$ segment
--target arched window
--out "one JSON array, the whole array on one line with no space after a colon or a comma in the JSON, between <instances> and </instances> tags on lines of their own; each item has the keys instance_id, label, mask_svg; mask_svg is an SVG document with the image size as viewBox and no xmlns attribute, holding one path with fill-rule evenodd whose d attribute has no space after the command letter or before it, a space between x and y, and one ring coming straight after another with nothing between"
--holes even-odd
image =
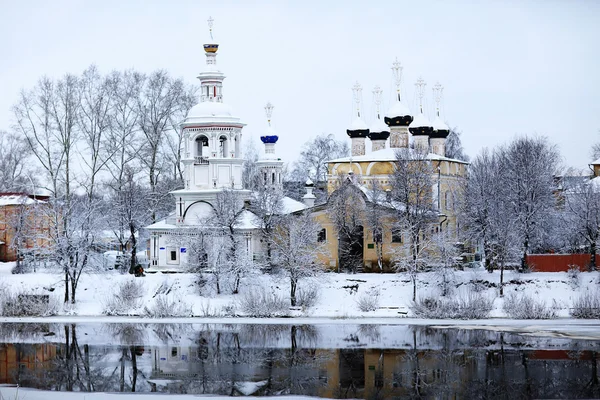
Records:
<instances>
[{"instance_id":1,"label":"arched window","mask_svg":"<svg viewBox=\"0 0 600 400\"><path fill-rule=\"evenodd\" d=\"M222 158L227 158L228 156L228 141L226 136L221 136L219 139L219 157Z\"/></svg>"},{"instance_id":2,"label":"arched window","mask_svg":"<svg viewBox=\"0 0 600 400\"><path fill-rule=\"evenodd\" d=\"M197 157L208 156L209 152L208 151L208 138L204 135L200 136L195 139L196 147L196 155Z\"/></svg>"},{"instance_id":3,"label":"arched window","mask_svg":"<svg viewBox=\"0 0 600 400\"><path fill-rule=\"evenodd\" d=\"M318 242L326 242L327 238L326 229L324 228L318 232Z\"/></svg>"},{"instance_id":4,"label":"arched window","mask_svg":"<svg viewBox=\"0 0 600 400\"><path fill-rule=\"evenodd\" d=\"M275 184L276 182L276 176L275 172L272 172L272 184Z\"/></svg>"}]
</instances>

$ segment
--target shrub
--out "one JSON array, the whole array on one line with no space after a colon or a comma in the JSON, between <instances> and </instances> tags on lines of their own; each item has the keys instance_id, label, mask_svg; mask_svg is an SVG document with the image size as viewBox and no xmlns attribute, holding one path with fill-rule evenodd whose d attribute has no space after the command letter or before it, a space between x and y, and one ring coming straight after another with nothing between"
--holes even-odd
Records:
<instances>
[{"instance_id":1,"label":"shrub","mask_svg":"<svg viewBox=\"0 0 600 400\"><path fill-rule=\"evenodd\" d=\"M155 298L154 303L149 307L144 307L144 314L149 317L155 318L178 317L188 317L192 316L192 311L191 306L179 298L165 295L160 295Z\"/></svg>"},{"instance_id":2,"label":"shrub","mask_svg":"<svg viewBox=\"0 0 600 400\"><path fill-rule=\"evenodd\" d=\"M0 315L9 317L28 316L48 316L57 315L59 308L59 303L57 298L43 294L41 295L28 293L23 291L13 293L5 289L0 299Z\"/></svg>"},{"instance_id":3,"label":"shrub","mask_svg":"<svg viewBox=\"0 0 600 400\"><path fill-rule=\"evenodd\" d=\"M144 315L148 317L155 318L180 317L191 317L193 314L191 306L179 298L166 295L159 295L156 296L153 304L149 307L144 307Z\"/></svg>"},{"instance_id":4,"label":"shrub","mask_svg":"<svg viewBox=\"0 0 600 400\"><path fill-rule=\"evenodd\" d=\"M305 308L310 308L316 305L320 297L319 287L316 285L311 285L313 286L298 288L296 292L296 305Z\"/></svg>"},{"instance_id":5,"label":"shrub","mask_svg":"<svg viewBox=\"0 0 600 400\"><path fill-rule=\"evenodd\" d=\"M444 299L429 297L423 297L414 302L410 308L414 315L420 318L445 319L480 319L487 318L493 308L493 299L478 293L469 291L465 294L463 294L457 298L444 298Z\"/></svg>"},{"instance_id":6,"label":"shrub","mask_svg":"<svg viewBox=\"0 0 600 400\"><path fill-rule=\"evenodd\" d=\"M365 312L369 312L377 310L379 307L380 297L380 293L378 289L373 289L370 291L364 292L356 301L357 304L360 311Z\"/></svg>"},{"instance_id":7,"label":"shrub","mask_svg":"<svg viewBox=\"0 0 600 400\"><path fill-rule=\"evenodd\" d=\"M570 311L570 315L575 318L588 319L600 319L600 292L587 292L574 301L572 309Z\"/></svg>"},{"instance_id":8,"label":"shrub","mask_svg":"<svg viewBox=\"0 0 600 400\"><path fill-rule=\"evenodd\" d=\"M576 265L569 265L569 267L567 273L570 282L573 287L575 288L579 287L580 270L578 266Z\"/></svg>"},{"instance_id":9,"label":"shrub","mask_svg":"<svg viewBox=\"0 0 600 400\"><path fill-rule=\"evenodd\" d=\"M503 310L510 318L519 319L549 319L556 318L557 314L555 309L546 305L545 300L538 300L527 294L518 295L513 293L506 297L504 301Z\"/></svg>"},{"instance_id":10,"label":"shrub","mask_svg":"<svg viewBox=\"0 0 600 400\"><path fill-rule=\"evenodd\" d=\"M142 305L142 297L147 293L142 281L128 280L126 282L122 282L112 294L104 301L102 313L106 315L130 315L138 310Z\"/></svg>"},{"instance_id":11,"label":"shrub","mask_svg":"<svg viewBox=\"0 0 600 400\"><path fill-rule=\"evenodd\" d=\"M250 290L246 291L239 301L239 307L243 313L253 317L270 317L287 315L289 310L286 299L282 296L273 293L269 293L262 287L256 290Z\"/></svg>"}]
</instances>

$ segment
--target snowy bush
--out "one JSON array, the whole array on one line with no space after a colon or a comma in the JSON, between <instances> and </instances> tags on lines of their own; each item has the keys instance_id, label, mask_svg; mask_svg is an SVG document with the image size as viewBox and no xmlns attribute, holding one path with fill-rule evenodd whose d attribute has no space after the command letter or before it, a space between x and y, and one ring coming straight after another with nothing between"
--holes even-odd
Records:
<instances>
[{"instance_id":1,"label":"snowy bush","mask_svg":"<svg viewBox=\"0 0 600 400\"><path fill-rule=\"evenodd\" d=\"M103 309L102 313L106 315L130 315L135 313L142 305L142 297L146 294L146 290L142 281L129 280L121 283L117 288L103 303Z\"/></svg>"},{"instance_id":2,"label":"snowy bush","mask_svg":"<svg viewBox=\"0 0 600 400\"><path fill-rule=\"evenodd\" d=\"M319 299L320 295L319 287L316 285L310 285L312 286L298 288L296 292L296 305L305 308L310 308L316 305Z\"/></svg>"},{"instance_id":3,"label":"snowy bush","mask_svg":"<svg viewBox=\"0 0 600 400\"><path fill-rule=\"evenodd\" d=\"M182 317L190 317L193 315L191 306L180 298L166 295L160 295L156 296L152 305L144 307L144 312L145 316L153 318Z\"/></svg>"},{"instance_id":4,"label":"snowy bush","mask_svg":"<svg viewBox=\"0 0 600 400\"><path fill-rule=\"evenodd\" d=\"M573 306L570 312L570 315L575 318L588 319L600 319L600 292L587 292L574 301Z\"/></svg>"},{"instance_id":5,"label":"snowy bush","mask_svg":"<svg viewBox=\"0 0 600 400\"><path fill-rule=\"evenodd\" d=\"M0 315L8 317L29 316L49 316L56 315L60 307L59 301L54 297L43 294L41 295L28 293L23 291L13 292L5 289L0 297Z\"/></svg>"},{"instance_id":6,"label":"snowy bush","mask_svg":"<svg viewBox=\"0 0 600 400\"><path fill-rule=\"evenodd\" d=\"M270 317L287 315L288 311L287 300L282 296L273 293L269 293L262 287L256 290L250 290L246 291L239 301L239 307L244 314L254 317Z\"/></svg>"},{"instance_id":7,"label":"snowy bush","mask_svg":"<svg viewBox=\"0 0 600 400\"><path fill-rule=\"evenodd\" d=\"M578 266L576 265L569 265L569 267L567 273L569 280L570 284L575 288L579 287L580 279L580 270Z\"/></svg>"},{"instance_id":8,"label":"snowy bush","mask_svg":"<svg viewBox=\"0 0 600 400\"><path fill-rule=\"evenodd\" d=\"M445 298L423 297L414 302L410 308L415 316L421 318L446 319L480 319L487 318L493 308L493 299L478 293L469 291L465 294L463 294L457 298Z\"/></svg>"},{"instance_id":9,"label":"snowy bush","mask_svg":"<svg viewBox=\"0 0 600 400\"><path fill-rule=\"evenodd\" d=\"M514 293L512 293L506 297L504 301L503 310L510 318L519 319L549 319L556 318L557 314L555 309L546 305L545 300L537 300L529 294L518 295Z\"/></svg>"},{"instance_id":10,"label":"snowy bush","mask_svg":"<svg viewBox=\"0 0 600 400\"><path fill-rule=\"evenodd\" d=\"M379 307L380 297L380 293L378 289L373 289L366 292L359 296L356 302L360 311L365 312L369 312L377 310Z\"/></svg>"}]
</instances>

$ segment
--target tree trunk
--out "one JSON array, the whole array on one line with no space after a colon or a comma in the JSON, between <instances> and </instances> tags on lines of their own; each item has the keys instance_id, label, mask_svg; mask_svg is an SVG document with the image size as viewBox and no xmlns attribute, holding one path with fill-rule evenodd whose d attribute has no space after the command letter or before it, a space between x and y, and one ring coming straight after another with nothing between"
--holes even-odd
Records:
<instances>
[{"instance_id":1,"label":"tree trunk","mask_svg":"<svg viewBox=\"0 0 600 400\"><path fill-rule=\"evenodd\" d=\"M138 373L137 362L137 357L135 351L135 346L131 346L130 349L131 356L132 360L132 387L131 392L135 392L136 390L137 377Z\"/></svg>"},{"instance_id":2,"label":"tree trunk","mask_svg":"<svg viewBox=\"0 0 600 400\"><path fill-rule=\"evenodd\" d=\"M522 258L521 263L521 270L522 272L527 270L528 266L527 265L527 258L529 241L527 237L524 242L524 249Z\"/></svg>"},{"instance_id":3,"label":"tree trunk","mask_svg":"<svg viewBox=\"0 0 600 400\"><path fill-rule=\"evenodd\" d=\"M290 294L291 306L296 306L296 292L297 282L295 279L291 278L290 281L291 284L290 289Z\"/></svg>"},{"instance_id":4,"label":"tree trunk","mask_svg":"<svg viewBox=\"0 0 600 400\"><path fill-rule=\"evenodd\" d=\"M129 273L133 273L137 272L135 271L137 264L136 251L137 253L137 240L135 236L135 228L132 223L131 225L130 223L130 232L131 252L130 269Z\"/></svg>"},{"instance_id":5,"label":"tree trunk","mask_svg":"<svg viewBox=\"0 0 600 400\"><path fill-rule=\"evenodd\" d=\"M69 277L68 270L66 267L64 271L65 273L64 284L65 284L64 303L68 303L69 301Z\"/></svg>"},{"instance_id":6,"label":"tree trunk","mask_svg":"<svg viewBox=\"0 0 600 400\"><path fill-rule=\"evenodd\" d=\"M589 270L591 271L595 271L596 269L596 242L594 241L593 240L590 246L590 261Z\"/></svg>"},{"instance_id":7,"label":"tree trunk","mask_svg":"<svg viewBox=\"0 0 600 400\"><path fill-rule=\"evenodd\" d=\"M501 260L500 269L500 297L503 297L503 282L504 264L504 259Z\"/></svg>"}]
</instances>

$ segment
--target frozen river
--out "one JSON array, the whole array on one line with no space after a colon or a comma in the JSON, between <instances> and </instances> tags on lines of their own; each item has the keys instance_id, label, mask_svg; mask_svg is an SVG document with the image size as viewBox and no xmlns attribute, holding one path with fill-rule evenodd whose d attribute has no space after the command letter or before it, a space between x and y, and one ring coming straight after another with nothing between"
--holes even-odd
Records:
<instances>
[{"instance_id":1,"label":"frozen river","mask_svg":"<svg viewBox=\"0 0 600 400\"><path fill-rule=\"evenodd\" d=\"M90 322L0 323L0 384L54 391L81 392L159 392L167 394L209 394L243 396L303 395L316 397L381 399L400 398L599 398L600 394L597 365L600 348L597 325L589 324L569 328L579 335L559 332L550 324L500 327L490 324L485 329L465 323L455 326L399 324L371 324L336 321L317 323L290 322L277 324L261 323L96 323ZM29 392L25 398L35 398L35 392Z\"/></svg>"}]
</instances>

